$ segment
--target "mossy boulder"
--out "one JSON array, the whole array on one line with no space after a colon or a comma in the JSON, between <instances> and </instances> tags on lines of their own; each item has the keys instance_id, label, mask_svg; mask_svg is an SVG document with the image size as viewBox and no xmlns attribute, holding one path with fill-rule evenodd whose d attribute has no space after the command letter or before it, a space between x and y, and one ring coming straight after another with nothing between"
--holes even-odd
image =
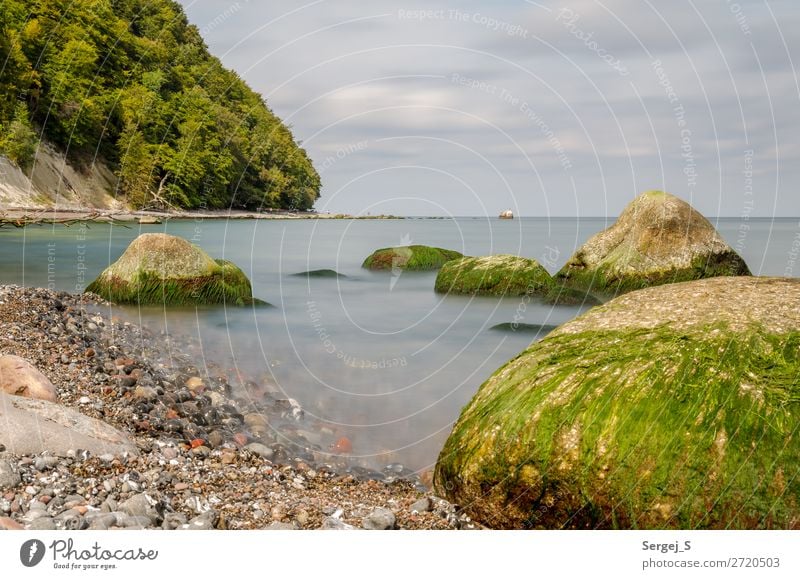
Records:
<instances>
[{"instance_id":1,"label":"mossy boulder","mask_svg":"<svg viewBox=\"0 0 800 579\"><path fill-rule=\"evenodd\" d=\"M422 271L437 270L448 261L464 257L461 253L451 250L421 245L413 245L380 249L376 251L363 262L362 267L371 270L411 270Z\"/></svg>"},{"instance_id":2,"label":"mossy boulder","mask_svg":"<svg viewBox=\"0 0 800 579\"><path fill-rule=\"evenodd\" d=\"M614 225L589 239L570 259L555 277L559 281L576 288L610 294L657 285L720 276L733 276L750 275L748 267L739 255L723 240L710 222L683 200L662 191L649 191L640 195L626 207Z\"/></svg>"},{"instance_id":3,"label":"mossy boulder","mask_svg":"<svg viewBox=\"0 0 800 579\"><path fill-rule=\"evenodd\" d=\"M229 261L213 259L201 249L182 238L160 233L149 233L141 235L132 242L120 258L85 289L115 303L145 305L150 304L183 305L220 304L243 305L263 303L253 298L251 283L241 269Z\"/></svg>"},{"instance_id":4,"label":"mossy boulder","mask_svg":"<svg viewBox=\"0 0 800 579\"><path fill-rule=\"evenodd\" d=\"M435 471L435 489L479 521L496 528L800 529L800 439L797 435L800 413L800 280L741 277L721 277L644 289L621 296L565 324L498 370L481 388L462 413L440 455Z\"/></svg>"},{"instance_id":5,"label":"mossy boulder","mask_svg":"<svg viewBox=\"0 0 800 579\"><path fill-rule=\"evenodd\" d=\"M548 271L535 260L511 255L494 255L482 257L467 257L446 263L439 271L435 284L435 291L441 293L502 296L545 295L553 288L553 280Z\"/></svg>"}]
</instances>

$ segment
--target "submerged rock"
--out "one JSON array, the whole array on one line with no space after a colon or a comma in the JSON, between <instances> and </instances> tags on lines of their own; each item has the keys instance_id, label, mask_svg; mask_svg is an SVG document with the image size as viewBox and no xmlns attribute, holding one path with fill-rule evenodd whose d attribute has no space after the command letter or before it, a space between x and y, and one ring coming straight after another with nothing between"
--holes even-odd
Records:
<instances>
[{"instance_id":1,"label":"submerged rock","mask_svg":"<svg viewBox=\"0 0 800 579\"><path fill-rule=\"evenodd\" d=\"M556 329L557 326L546 324L530 324L514 322L507 322L494 325L489 329L493 331L532 334L544 336Z\"/></svg>"},{"instance_id":2,"label":"submerged rock","mask_svg":"<svg viewBox=\"0 0 800 579\"><path fill-rule=\"evenodd\" d=\"M436 270L449 261L464 257L461 253L451 250L421 245L411 245L377 250L363 262L362 267L371 270Z\"/></svg>"},{"instance_id":3,"label":"submerged rock","mask_svg":"<svg viewBox=\"0 0 800 579\"><path fill-rule=\"evenodd\" d=\"M317 279L320 278L329 278L336 279L349 277L334 270L328 269L319 269L317 270L312 270L300 273L292 274L293 277L302 277L313 278Z\"/></svg>"},{"instance_id":4,"label":"submerged rock","mask_svg":"<svg viewBox=\"0 0 800 579\"><path fill-rule=\"evenodd\" d=\"M553 280L548 271L535 260L511 255L494 255L483 257L467 257L446 263L439 272L435 284L435 290L440 293L502 296L545 295L553 288Z\"/></svg>"},{"instance_id":5,"label":"submerged rock","mask_svg":"<svg viewBox=\"0 0 800 579\"><path fill-rule=\"evenodd\" d=\"M796 427L800 420L800 280L741 277L718 278L656 287L626 294L564 325L498 370L481 388L459 418L437 461L434 488L487 526L503 528L675 528L800 529L800 480L795 475L800 456Z\"/></svg>"},{"instance_id":6,"label":"submerged rock","mask_svg":"<svg viewBox=\"0 0 800 579\"><path fill-rule=\"evenodd\" d=\"M118 303L185 305L226 303L233 305L261 304L260 300L253 299L251 283L239 267L226 260L214 260L200 248L181 238L161 233L148 233L139 236L129 246L121 257L88 286L86 291Z\"/></svg>"},{"instance_id":7,"label":"submerged rock","mask_svg":"<svg viewBox=\"0 0 800 579\"><path fill-rule=\"evenodd\" d=\"M555 278L575 288L607 293L611 293L670 283L720 276L733 276L750 275L750 271L742 259L720 236L710 222L683 200L662 191L650 191L640 195L626 207L614 225L590 238L570 259Z\"/></svg>"},{"instance_id":8,"label":"submerged rock","mask_svg":"<svg viewBox=\"0 0 800 579\"><path fill-rule=\"evenodd\" d=\"M0 390L11 395L56 402L58 398L56 388L47 377L25 359L15 355L0 356Z\"/></svg>"}]
</instances>

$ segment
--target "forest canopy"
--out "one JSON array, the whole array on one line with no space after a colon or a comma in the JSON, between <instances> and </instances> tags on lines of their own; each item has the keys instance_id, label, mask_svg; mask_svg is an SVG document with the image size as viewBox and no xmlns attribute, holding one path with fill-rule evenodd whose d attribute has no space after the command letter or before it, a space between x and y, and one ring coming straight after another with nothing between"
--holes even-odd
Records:
<instances>
[{"instance_id":1,"label":"forest canopy","mask_svg":"<svg viewBox=\"0 0 800 579\"><path fill-rule=\"evenodd\" d=\"M113 167L118 178L118 191L133 207L170 206L182 208L279 208L301 210L310 209L319 195L320 177L286 125L273 114L262 97L248 87L236 73L226 69L208 50L196 26L190 25L179 3L167 0L4 0L0 1L0 152L23 167L31 163L38 135L65 151L73 161L87 163L98 157Z\"/></svg>"}]
</instances>

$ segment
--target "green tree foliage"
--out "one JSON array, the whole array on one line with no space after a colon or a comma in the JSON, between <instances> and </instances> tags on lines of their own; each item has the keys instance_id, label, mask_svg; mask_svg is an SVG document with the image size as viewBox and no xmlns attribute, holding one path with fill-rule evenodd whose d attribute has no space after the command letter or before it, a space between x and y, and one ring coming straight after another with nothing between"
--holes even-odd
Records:
<instances>
[{"instance_id":1,"label":"green tree foliage","mask_svg":"<svg viewBox=\"0 0 800 579\"><path fill-rule=\"evenodd\" d=\"M38 138L29 120L27 107L25 103L19 102L16 107L12 119L7 128L0 128L0 152L22 168L27 168L33 160L38 144Z\"/></svg>"},{"instance_id":2,"label":"green tree foliage","mask_svg":"<svg viewBox=\"0 0 800 579\"><path fill-rule=\"evenodd\" d=\"M297 144L290 131L270 110L262 98L210 54L196 27L189 24L179 3L169 0L0 0L0 125L9 129L24 121L30 129L30 120L42 127L44 137L78 160L99 156L116 168L120 190L135 207L169 205L186 208L287 208L302 210L311 208L319 195L320 179L304 150ZM19 102L25 103L24 116L20 111Z\"/></svg>"}]
</instances>

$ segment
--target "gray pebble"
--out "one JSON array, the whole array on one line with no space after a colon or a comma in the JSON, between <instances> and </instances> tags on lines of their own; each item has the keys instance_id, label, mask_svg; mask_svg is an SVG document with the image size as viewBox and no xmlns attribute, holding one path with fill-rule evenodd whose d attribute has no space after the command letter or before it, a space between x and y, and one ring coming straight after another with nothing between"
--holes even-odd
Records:
<instances>
[{"instance_id":1,"label":"gray pebble","mask_svg":"<svg viewBox=\"0 0 800 579\"><path fill-rule=\"evenodd\" d=\"M395 528L396 518L393 512L384 508L376 508L367 516L362 519L362 528L369 530L389 530Z\"/></svg>"},{"instance_id":2,"label":"gray pebble","mask_svg":"<svg viewBox=\"0 0 800 579\"><path fill-rule=\"evenodd\" d=\"M126 514L132 516L145 516L155 521L159 517L155 507L158 502L145 493L142 493L132 496L125 501L119 504L119 509Z\"/></svg>"},{"instance_id":3,"label":"gray pebble","mask_svg":"<svg viewBox=\"0 0 800 579\"><path fill-rule=\"evenodd\" d=\"M270 448L260 443L254 442L244 446L244 449L249 451L268 460L272 459L274 455L274 451Z\"/></svg>"},{"instance_id":4,"label":"gray pebble","mask_svg":"<svg viewBox=\"0 0 800 579\"><path fill-rule=\"evenodd\" d=\"M27 528L30 530L38 530L42 531L51 530L55 530L56 528L55 522L53 518L45 516L35 519Z\"/></svg>"},{"instance_id":5,"label":"gray pebble","mask_svg":"<svg viewBox=\"0 0 800 579\"><path fill-rule=\"evenodd\" d=\"M337 518L331 517L326 517L323 521L322 525L318 528L325 530L355 530L355 527L346 523Z\"/></svg>"},{"instance_id":6,"label":"gray pebble","mask_svg":"<svg viewBox=\"0 0 800 579\"><path fill-rule=\"evenodd\" d=\"M293 524L289 523L277 522L277 521L269 524L264 530L270 530L287 531L297 530L297 527Z\"/></svg>"},{"instance_id":7,"label":"gray pebble","mask_svg":"<svg viewBox=\"0 0 800 579\"><path fill-rule=\"evenodd\" d=\"M214 510L210 510L192 519L186 524L179 527L183 530L214 530L219 515Z\"/></svg>"},{"instance_id":8,"label":"gray pebble","mask_svg":"<svg viewBox=\"0 0 800 579\"><path fill-rule=\"evenodd\" d=\"M41 472L55 468L59 463L59 458L50 456L39 456L34 461L34 467L36 470Z\"/></svg>"},{"instance_id":9,"label":"gray pebble","mask_svg":"<svg viewBox=\"0 0 800 579\"><path fill-rule=\"evenodd\" d=\"M10 461L4 460L0 460L0 489L5 488L11 488L21 484L22 481L20 476L16 469L15 465Z\"/></svg>"},{"instance_id":10,"label":"gray pebble","mask_svg":"<svg viewBox=\"0 0 800 579\"><path fill-rule=\"evenodd\" d=\"M431 502L429 497L425 497L413 503L410 507L410 511L413 513L419 513L428 512L432 510Z\"/></svg>"}]
</instances>

